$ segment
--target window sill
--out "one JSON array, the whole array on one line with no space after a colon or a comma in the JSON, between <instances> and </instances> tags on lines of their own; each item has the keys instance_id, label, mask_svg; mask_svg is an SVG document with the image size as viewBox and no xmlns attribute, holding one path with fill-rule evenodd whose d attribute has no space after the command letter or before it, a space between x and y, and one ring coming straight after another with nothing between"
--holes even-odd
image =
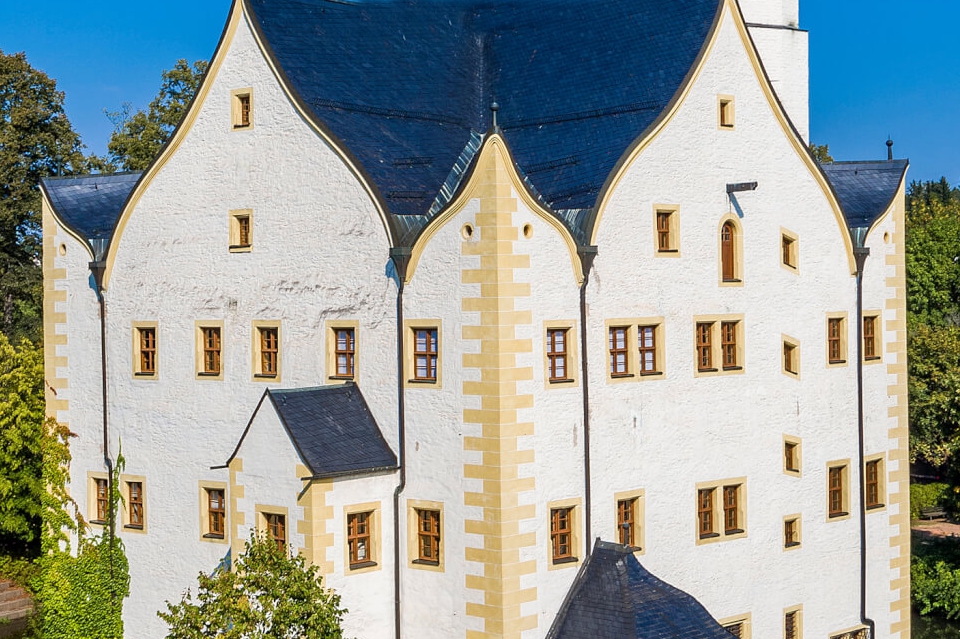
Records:
<instances>
[{"instance_id":1,"label":"window sill","mask_svg":"<svg viewBox=\"0 0 960 639\"><path fill-rule=\"evenodd\" d=\"M611 378L616 379L630 378L634 377L634 374L630 373L611 373L610 376Z\"/></svg>"},{"instance_id":2,"label":"window sill","mask_svg":"<svg viewBox=\"0 0 960 639\"><path fill-rule=\"evenodd\" d=\"M420 565L431 566L436 567L440 565L439 561L421 559L417 559L412 561L413 564Z\"/></svg>"},{"instance_id":3,"label":"window sill","mask_svg":"<svg viewBox=\"0 0 960 639\"><path fill-rule=\"evenodd\" d=\"M354 380L354 375L332 375L327 378L331 380L344 381L350 381Z\"/></svg>"},{"instance_id":4,"label":"window sill","mask_svg":"<svg viewBox=\"0 0 960 639\"><path fill-rule=\"evenodd\" d=\"M879 356L873 356L871 357L864 357L864 361L876 361L881 359L881 357Z\"/></svg>"},{"instance_id":5,"label":"window sill","mask_svg":"<svg viewBox=\"0 0 960 639\"><path fill-rule=\"evenodd\" d=\"M662 371L643 371L645 372L640 372L640 376L643 377L647 377L660 376L664 375Z\"/></svg>"},{"instance_id":6,"label":"window sill","mask_svg":"<svg viewBox=\"0 0 960 639\"><path fill-rule=\"evenodd\" d=\"M725 530L724 534L725 536L738 535L742 534L746 531L742 529L732 529L728 530Z\"/></svg>"},{"instance_id":7,"label":"window sill","mask_svg":"<svg viewBox=\"0 0 960 639\"><path fill-rule=\"evenodd\" d=\"M252 244L247 244L245 245L229 245L229 252L251 252L252 248Z\"/></svg>"},{"instance_id":8,"label":"window sill","mask_svg":"<svg viewBox=\"0 0 960 639\"><path fill-rule=\"evenodd\" d=\"M742 371L744 367L740 366L724 366L722 371Z\"/></svg>"},{"instance_id":9,"label":"window sill","mask_svg":"<svg viewBox=\"0 0 960 639\"><path fill-rule=\"evenodd\" d=\"M714 368L698 368L697 371L699 373L711 373L718 372L718 369Z\"/></svg>"},{"instance_id":10,"label":"window sill","mask_svg":"<svg viewBox=\"0 0 960 639\"><path fill-rule=\"evenodd\" d=\"M96 520L90 520L88 523L101 526L105 526L107 521L103 520L98 520L94 519Z\"/></svg>"},{"instance_id":11,"label":"window sill","mask_svg":"<svg viewBox=\"0 0 960 639\"><path fill-rule=\"evenodd\" d=\"M135 377L146 378L152 378L156 377L157 373L155 372L135 372L134 375Z\"/></svg>"},{"instance_id":12,"label":"window sill","mask_svg":"<svg viewBox=\"0 0 960 639\"><path fill-rule=\"evenodd\" d=\"M407 383L416 384L436 384L438 380L434 379L409 379Z\"/></svg>"},{"instance_id":13,"label":"window sill","mask_svg":"<svg viewBox=\"0 0 960 639\"><path fill-rule=\"evenodd\" d=\"M784 473L795 476L799 477L801 473L800 470L801 469L785 468Z\"/></svg>"},{"instance_id":14,"label":"window sill","mask_svg":"<svg viewBox=\"0 0 960 639\"><path fill-rule=\"evenodd\" d=\"M799 542L792 542L784 545L784 548L787 549L796 548L800 546L802 544Z\"/></svg>"},{"instance_id":15,"label":"window sill","mask_svg":"<svg viewBox=\"0 0 960 639\"><path fill-rule=\"evenodd\" d=\"M214 378L222 376L222 372L199 372L197 373L198 377L203 377Z\"/></svg>"},{"instance_id":16,"label":"window sill","mask_svg":"<svg viewBox=\"0 0 960 639\"><path fill-rule=\"evenodd\" d=\"M202 536L205 539L211 539L222 540L226 537L222 534L207 533Z\"/></svg>"},{"instance_id":17,"label":"window sill","mask_svg":"<svg viewBox=\"0 0 960 639\"><path fill-rule=\"evenodd\" d=\"M571 378L565 378L563 379L550 379L549 382L551 384L560 384L571 383L575 382L575 380Z\"/></svg>"},{"instance_id":18,"label":"window sill","mask_svg":"<svg viewBox=\"0 0 960 639\"><path fill-rule=\"evenodd\" d=\"M252 126L248 124L234 124L232 128L233 128L234 131L239 130L240 130L252 129Z\"/></svg>"},{"instance_id":19,"label":"window sill","mask_svg":"<svg viewBox=\"0 0 960 639\"><path fill-rule=\"evenodd\" d=\"M350 570L357 570L372 567L378 564L374 561L364 561L366 562L352 563L349 566Z\"/></svg>"},{"instance_id":20,"label":"window sill","mask_svg":"<svg viewBox=\"0 0 960 639\"><path fill-rule=\"evenodd\" d=\"M713 539L719 538L721 534L717 533L709 533L705 534L700 534L699 537L700 540Z\"/></svg>"},{"instance_id":21,"label":"window sill","mask_svg":"<svg viewBox=\"0 0 960 639\"><path fill-rule=\"evenodd\" d=\"M848 517L849 516L849 512L840 512L832 513L828 514L828 518L831 519L835 519L839 518Z\"/></svg>"},{"instance_id":22,"label":"window sill","mask_svg":"<svg viewBox=\"0 0 960 639\"><path fill-rule=\"evenodd\" d=\"M275 379L279 376L275 373L271 374L257 373L253 375L255 379Z\"/></svg>"},{"instance_id":23,"label":"window sill","mask_svg":"<svg viewBox=\"0 0 960 639\"><path fill-rule=\"evenodd\" d=\"M658 249L658 254L674 254L679 252L679 249L675 249L671 248L673 249Z\"/></svg>"},{"instance_id":24,"label":"window sill","mask_svg":"<svg viewBox=\"0 0 960 639\"><path fill-rule=\"evenodd\" d=\"M845 359L842 359L838 360L829 360L828 363L830 365L840 365L845 364L847 363Z\"/></svg>"},{"instance_id":25,"label":"window sill","mask_svg":"<svg viewBox=\"0 0 960 639\"><path fill-rule=\"evenodd\" d=\"M577 557L566 557L562 558L556 558L552 560L553 565L575 563L579 561Z\"/></svg>"},{"instance_id":26,"label":"window sill","mask_svg":"<svg viewBox=\"0 0 960 639\"><path fill-rule=\"evenodd\" d=\"M125 524L123 527L124 529L139 530L143 530L144 526L142 525L129 524Z\"/></svg>"},{"instance_id":27,"label":"window sill","mask_svg":"<svg viewBox=\"0 0 960 639\"><path fill-rule=\"evenodd\" d=\"M725 278L721 281L725 284L735 284L742 283L742 281L743 280L734 278L735 279L727 279Z\"/></svg>"},{"instance_id":28,"label":"window sill","mask_svg":"<svg viewBox=\"0 0 960 639\"><path fill-rule=\"evenodd\" d=\"M792 270L797 270L797 266L786 262L782 262L782 266L783 266Z\"/></svg>"},{"instance_id":29,"label":"window sill","mask_svg":"<svg viewBox=\"0 0 960 639\"><path fill-rule=\"evenodd\" d=\"M866 506L866 510L869 511L881 509L885 507L885 504L881 503L877 504L871 505Z\"/></svg>"}]
</instances>

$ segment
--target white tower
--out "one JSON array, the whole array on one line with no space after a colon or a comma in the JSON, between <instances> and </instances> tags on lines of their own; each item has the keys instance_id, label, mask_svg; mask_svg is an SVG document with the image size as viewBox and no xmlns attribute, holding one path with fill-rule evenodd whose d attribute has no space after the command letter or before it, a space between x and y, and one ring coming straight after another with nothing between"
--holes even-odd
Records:
<instances>
[{"instance_id":1,"label":"white tower","mask_svg":"<svg viewBox=\"0 0 960 639\"><path fill-rule=\"evenodd\" d=\"M738 0L752 37L758 49L765 68L780 100L803 139L809 142L808 33L799 28L799 0Z\"/></svg>"}]
</instances>

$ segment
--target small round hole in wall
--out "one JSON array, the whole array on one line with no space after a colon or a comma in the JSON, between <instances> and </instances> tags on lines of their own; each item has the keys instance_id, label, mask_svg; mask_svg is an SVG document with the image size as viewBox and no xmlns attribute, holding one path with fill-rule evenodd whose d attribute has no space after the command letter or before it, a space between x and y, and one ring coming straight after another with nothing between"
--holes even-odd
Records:
<instances>
[{"instance_id":1,"label":"small round hole in wall","mask_svg":"<svg viewBox=\"0 0 960 639\"><path fill-rule=\"evenodd\" d=\"M471 224L467 223L462 227L461 232L463 239L468 240L472 238L474 230Z\"/></svg>"},{"instance_id":2,"label":"small round hole in wall","mask_svg":"<svg viewBox=\"0 0 960 639\"><path fill-rule=\"evenodd\" d=\"M65 256L67 251L66 245L65 244L61 244L58 249L61 256Z\"/></svg>"},{"instance_id":3,"label":"small round hole in wall","mask_svg":"<svg viewBox=\"0 0 960 639\"><path fill-rule=\"evenodd\" d=\"M524 237L528 239L532 237L533 229L532 225L528 223L523 226L522 231Z\"/></svg>"},{"instance_id":4,"label":"small round hole in wall","mask_svg":"<svg viewBox=\"0 0 960 639\"><path fill-rule=\"evenodd\" d=\"M885 232L883 236L883 239L884 243L889 243L890 241L890 236L889 232Z\"/></svg>"}]
</instances>

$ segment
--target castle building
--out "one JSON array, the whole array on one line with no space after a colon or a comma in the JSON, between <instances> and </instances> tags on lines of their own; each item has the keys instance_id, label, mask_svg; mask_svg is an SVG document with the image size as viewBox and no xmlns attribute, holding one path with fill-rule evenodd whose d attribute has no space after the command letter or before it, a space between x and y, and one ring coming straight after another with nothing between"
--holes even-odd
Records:
<instances>
[{"instance_id":1,"label":"castle building","mask_svg":"<svg viewBox=\"0 0 960 639\"><path fill-rule=\"evenodd\" d=\"M109 467L122 450L124 505L116 523L130 560L131 592L123 612L129 637L162 637L166 628L155 612L240 552L254 529L315 564L346 606L345 635L366 638L718 637L812 639L910 636L903 192L906 160L819 164L808 151L806 33L799 29L797 0L499 0L236 0L206 77L178 129L146 172L45 180L43 221L44 319L49 414L75 431L70 490L91 525L104 526Z\"/></svg>"}]
</instances>

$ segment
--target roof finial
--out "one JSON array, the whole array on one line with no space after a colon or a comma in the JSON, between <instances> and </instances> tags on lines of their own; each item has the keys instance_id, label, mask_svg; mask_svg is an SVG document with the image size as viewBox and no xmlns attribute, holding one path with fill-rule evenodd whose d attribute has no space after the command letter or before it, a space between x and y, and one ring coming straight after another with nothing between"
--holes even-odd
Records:
<instances>
[{"instance_id":1,"label":"roof finial","mask_svg":"<svg viewBox=\"0 0 960 639\"><path fill-rule=\"evenodd\" d=\"M501 106L495 101L490 104L490 109L492 113L492 126L495 132L499 130L497 119L497 114Z\"/></svg>"},{"instance_id":2,"label":"roof finial","mask_svg":"<svg viewBox=\"0 0 960 639\"><path fill-rule=\"evenodd\" d=\"M894 143L888 134L888 138L886 142L887 150L888 150L887 155L887 160L891 162L894 158L893 153L893 145Z\"/></svg>"}]
</instances>

